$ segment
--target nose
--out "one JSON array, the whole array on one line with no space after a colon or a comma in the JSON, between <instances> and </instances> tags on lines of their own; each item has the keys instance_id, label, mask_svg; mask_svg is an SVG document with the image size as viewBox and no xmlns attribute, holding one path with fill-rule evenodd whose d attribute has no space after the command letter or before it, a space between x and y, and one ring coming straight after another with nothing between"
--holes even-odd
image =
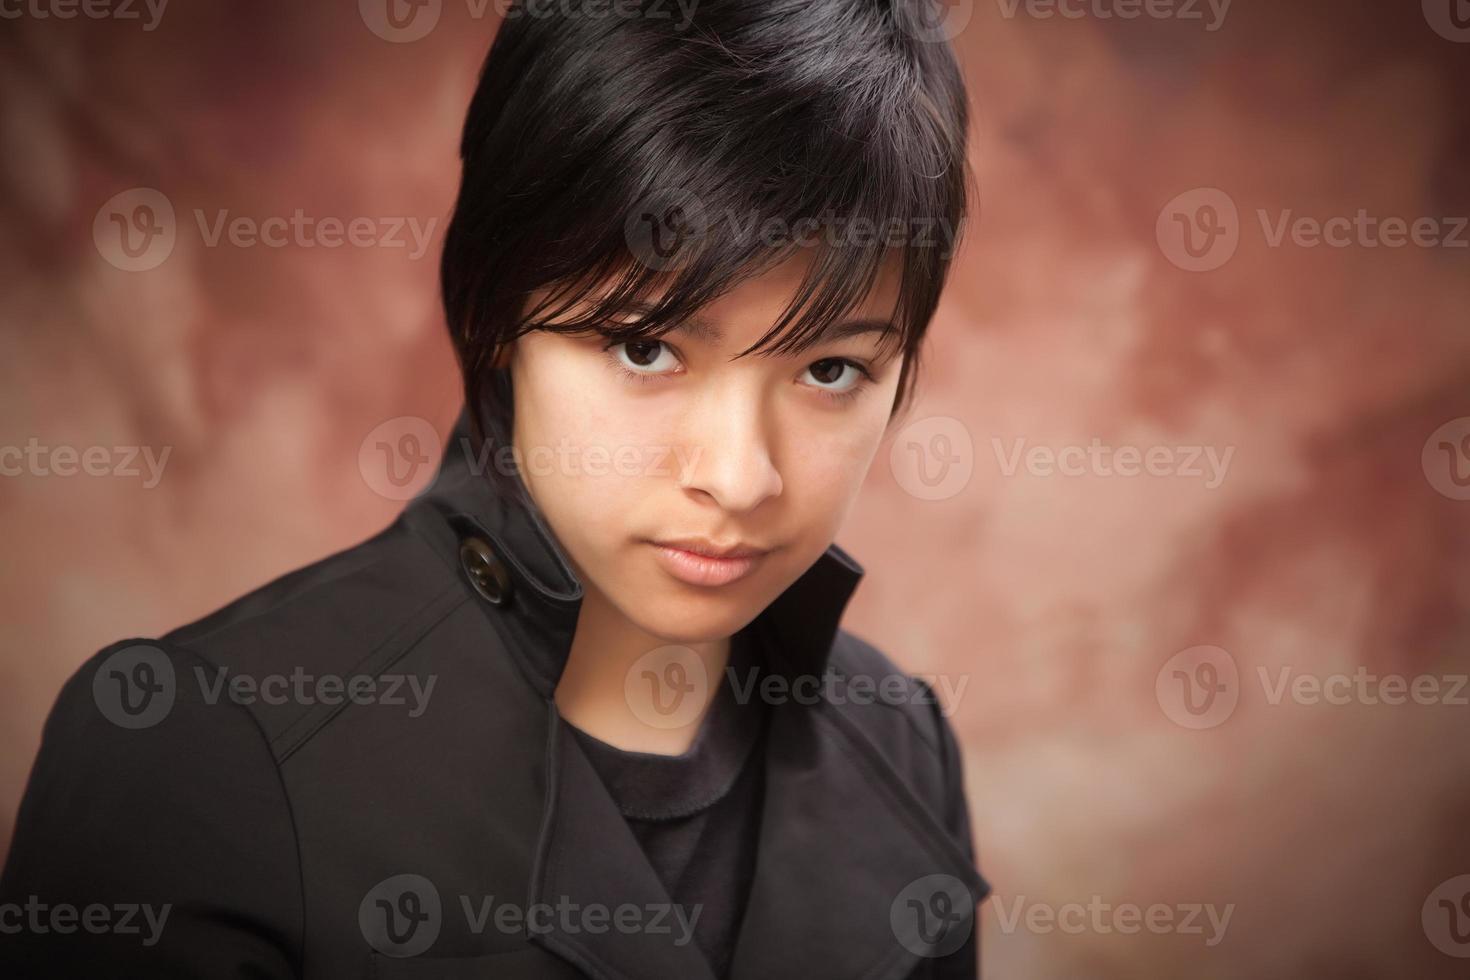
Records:
<instances>
[{"instance_id":1,"label":"nose","mask_svg":"<svg viewBox=\"0 0 1470 980\"><path fill-rule=\"evenodd\" d=\"M782 483L771 438L772 424L768 418L759 391L731 383L719 391L709 391L686 417L686 460L679 482L690 495L715 502L724 510L735 513L751 512L764 501L781 493Z\"/></svg>"}]
</instances>

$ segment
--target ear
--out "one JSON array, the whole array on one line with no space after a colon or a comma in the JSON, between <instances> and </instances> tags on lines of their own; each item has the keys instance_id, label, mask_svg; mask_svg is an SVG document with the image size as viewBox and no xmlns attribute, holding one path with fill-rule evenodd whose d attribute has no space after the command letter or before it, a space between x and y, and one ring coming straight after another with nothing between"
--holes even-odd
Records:
<instances>
[{"instance_id":1,"label":"ear","mask_svg":"<svg viewBox=\"0 0 1470 980\"><path fill-rule=\"evenodd\" d=\"M492 362L492 368L497 369L509 367L513 356L515 344L512 342L500 346Z\"/></svg>"}]
</instances>

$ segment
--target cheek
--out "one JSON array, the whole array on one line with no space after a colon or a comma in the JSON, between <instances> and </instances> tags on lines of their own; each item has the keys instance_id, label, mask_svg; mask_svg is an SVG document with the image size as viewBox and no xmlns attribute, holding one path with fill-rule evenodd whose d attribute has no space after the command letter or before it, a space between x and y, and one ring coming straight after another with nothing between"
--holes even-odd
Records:
<instances>
[{"instance_id":1,"label":"cheek","mask_svg":"<svg viewBox=\"0 0 1470 980\"><path fill-rule=\"evenodd\" d=\"M581 349L571 340L539 337L518 363L514 376L516 401L515 439L525 481L538 503L568 538L600 538L612 514L627 513L646 475L657 426L648 411L635 404L595 352Z\"/></svg>"},{"instance_id":2,"label":"cheek","mask_svg":"<svg viewBox=\"0 0 1470 980\"><path fill-rule=\"evenodd\" d=\"M849 412L836 419L794 420L783 427L788 442L784 448L783 491L801 524L810 534L830 537L841 524L862 486L883 435L886 412L869 410Z\"/></svg>"}]
</instances>

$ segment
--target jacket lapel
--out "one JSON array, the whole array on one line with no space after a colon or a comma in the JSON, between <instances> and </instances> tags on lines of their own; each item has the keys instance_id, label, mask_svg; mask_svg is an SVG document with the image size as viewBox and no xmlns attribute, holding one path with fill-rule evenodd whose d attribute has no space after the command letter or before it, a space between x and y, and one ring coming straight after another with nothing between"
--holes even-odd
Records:
<instances>
[{"instance_id":1,"label":"jacket lapel","mask_svg":"<svg viewBox=\"0 0 1470 980\"><path fill-rule=\"evenodd\" d=\"M935 924L969 929L974 906L989 887L853 721L832 707L791 702L772 706L765 759L765 790L757 865L730 971L734 980L806 980L828 976L874 980L908 975L937 935ZM463 414L431 495L439 534L448 559L464 535L485 536L508 564L516 589L513 600L492 617L532 687L545 700L549 716L544 813L530 888L530 903L544 903L555 912L531 940L602 980L636 980L651 976L714 980L710 966L688 935L656 873L554 704L553 691L570 648L582 596L581 584L517 475L497 489L465 462L487 457ZM839 629L840 618L865 570L835 543L761 614L772 670L790 675L822 675ZM601 932L585 928L580 913L591 907L608 910L609 920ZM617 909L636 906L638 928L619 927ZM504 433L492 427L491 442L508 444Z\"/></svg>"},{"instance_id":2,"label":"jacket lapel","mask_svg":"<svg viewBox=\"0 0 1470 980\"><path fill-rule=\"evenodd\" d=\"M533 934L531 941L566 959L592 977L631 980L646 977L677 977L689 980L716 980L705 958L691 936L698 909L676 908L576 739L553 707L548 744L548 779L546 815L532 877L529 906L570 910L549 916L549 929ZM586 927L586 910L606 910L606 920L597 931Z\"/></svg>"},{"instance_id":3,"label":"jacket lapel","mask_svg":"<svg viewBox=\"0 0 1470 980\"><path fill-rule=\"evenodd\" d=\"M889 978L908 976L925 956L951 951L973 926L974 905L989 887L856 726L838 712L788 703L773 711L766 769L766 798L757 868L731 967L731 980L809 980L814 977Z\"/></svg>"}]
</instances>

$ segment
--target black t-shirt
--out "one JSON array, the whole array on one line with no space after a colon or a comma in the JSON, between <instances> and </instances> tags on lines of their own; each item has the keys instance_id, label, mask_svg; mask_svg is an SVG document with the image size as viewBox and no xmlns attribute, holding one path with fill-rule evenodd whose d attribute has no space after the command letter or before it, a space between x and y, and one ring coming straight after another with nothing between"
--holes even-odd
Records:
<instances>
[{"instance_id":1,"label":"black t-shirt","mask_svg":"<svg viewBox=\"0 0 1470 980\"><path fill-rule=\"evenodd\" d=\"M754 871L762 814L765 711L758 697L741 704L725 672L691 748L678 757L620 750L572 726L591 764L598 773L675 904L689 909L701 907L693 936L717 976L726 976ZM749 627L731 637L730 669L741 673L759 662L759 647Z\"/></svg>"}]
</instances>

